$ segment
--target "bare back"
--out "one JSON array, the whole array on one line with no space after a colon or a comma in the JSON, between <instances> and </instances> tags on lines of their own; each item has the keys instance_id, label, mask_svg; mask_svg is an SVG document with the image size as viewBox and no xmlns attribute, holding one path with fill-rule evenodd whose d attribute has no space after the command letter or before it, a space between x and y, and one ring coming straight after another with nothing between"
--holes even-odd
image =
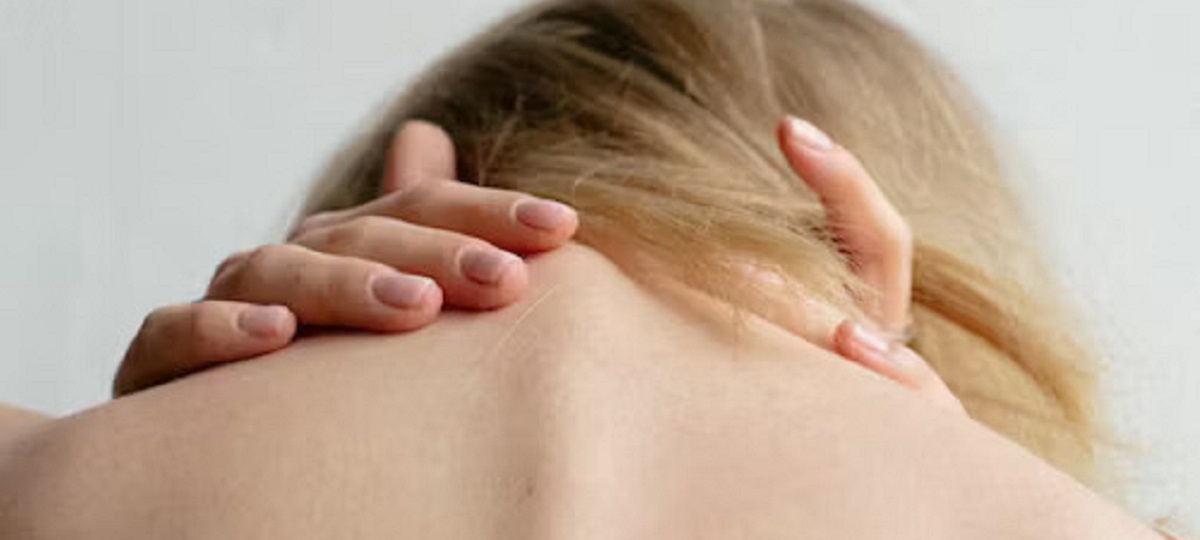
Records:
<instances>
[{"instance_id":1,"label":"bare back","mask_svg":"<svg viewBox=\"0 0 1200 540\"><path fill-rule=\"evenodd\" d=\"M239 538L521 539L806 538L1135 538L1148 533L1071 481L975 423L943 413L900 389L766 323L753 321L736 337L666 305L589 249L571 247L532 262L534 293L518 305L487 315L454 315L416 334L392 337L353 335L312 339L263 359L217 369L44 425L0 450L0 538L40 539Z\"/></svg>"}]
</instances>

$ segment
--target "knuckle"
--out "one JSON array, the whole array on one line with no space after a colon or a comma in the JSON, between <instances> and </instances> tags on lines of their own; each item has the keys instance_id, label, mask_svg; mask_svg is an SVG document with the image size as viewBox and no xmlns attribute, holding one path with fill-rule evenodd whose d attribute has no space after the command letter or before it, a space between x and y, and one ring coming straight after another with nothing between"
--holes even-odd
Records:
<instances>
[{"instance_id":1,"label":"knuckle","mask_svg":"<svg viewBox=\"0 0 1200 540\"><path fill-rule=\"evenodd\" d=\"M442 186L442 182L422 182L399 191L391 195L392 199L391 207L396 210L406 210L422 206L432 197L439 192Z\"/></svg>"},{"instance_id":2,"label":"knuckle","mask_svg":"<svg viewBox=\"0 0 1200 540\"><path fill-rule=\"evenodd\" d=\"M243 261L216 276L210 284L207 297L215 299L238 299L244 297L252 286L261 284L271 276L278 274L281 268L285 268L291 261L306 252L303 247L287 244L263 245L247 253Z\"/></svg>"},{"instance_id":3,"label":"knuckle","mask_svg":"<svg viewBox=\"0 0 1200 540\"><path fill-rule=\"evenodd\" d=\"M287 244L272 244L258 247L253 250L247 257L245 266L254 269L272 268L280 265L291 259L304 250L298 246Z\"/></svg>"},{"instance_id":4,"label":"knuckle","mask_svg":"<svg viewBox=\"0 0 1200 540\"><path fill-rule=\"evenodd\" d=\"M382 230L386 228L388 219L376 216L362 216L353 219L344 224L330 228L320 241L320 250L330 253L359 253L375 238L382 234Z\"/></svg>"},{"instance_id":5,"label":"knuckle","mask_svg":"<svg viewBox=\"0 0 1200 540\"><path fill-rule=\"evenodd\" d=\"M205 295L206 299L220 299L228 297L240 288L244 280L244 276L245 264L243 264L231 267L217 274L211 281Z\"/></svg>"},{"instance_id":6,"label":"knuckle","mask_svg":"<svg viewBox=\"0 0 1200 540\"><path fill-rule=\"evenodd\" d=\"M223 260L216 268L213 275L213 280L217 279L223 274L241 265L250 255L251 251L241 251L230 255Z\"/></svg>"},{"instance_id":7,"label":"knuckle","mask_svg":"<svg viewBox=\"0 0 1200 540\"><path fill-rule=\"evenodd\" d=\"M295 240L319 228L330 219L330 212L324 212L322 213L314 214L306 217L298 223L289 236L289 240Z\"/></svg>"},{"instance_id":8,"label":"knuckle","mask_svg":"<svg viewBox=\"0 0 1200 540\"><path fill-rule=\"evenodd\" d=\"M356 231L358 236L363 239L369 239L377 236L385 230L390 225L391 219L379 216L371 215L356 218L352 222L351 228Z\"/></svg>"},{"instance_id":9,"label":"knuckle","mask_svg":"<svg viewBox=\"0 0 1200 540\"><path fill-rule=\"evenodd\" d=\"M288 242L298 245L307 247L311 249L318 250L322 248L326 243L326 238L329 234L330 228L313 229L302 229L298 228L288 237Z\"/></svg>"},{"instance_id":10,"label":"knuckle","mask_svg":"<svg viewBox=\"0 0 1200 540\"><path fill-rule=\"evenodd\" d=\"M158 308L152 311L144 317L136 337L135 341L139 340L143 341L161 333L164 327L168 326L172 320L176 319L179 315L179 307L172 306Z\"/></svg>"},{"instance_id":11,"label":"knuckle","mask_svg":"<svg viewBox=\"0 0 1200 540\"><path fill-rule=\"evenodd\" d=\"M446 182L424 182L388 195L390 199L381 209L381 213L395 218L419 223L424 221L430 213L432 207L437 207L436 200L442 198Z\"/></svg>"},{"instance_id":12,"label":"knuckle","mask_svg":"<svg viewBox=\"0 0 1200 540\"><path fill-rule=\"evenodd\" d=\"M328 253L344 253L357 251L361 237L358 230L347 225L335 227L328 229L325 233L314 239L315 243L314 247L319 250Z\"/></svg>"}]
</instances>

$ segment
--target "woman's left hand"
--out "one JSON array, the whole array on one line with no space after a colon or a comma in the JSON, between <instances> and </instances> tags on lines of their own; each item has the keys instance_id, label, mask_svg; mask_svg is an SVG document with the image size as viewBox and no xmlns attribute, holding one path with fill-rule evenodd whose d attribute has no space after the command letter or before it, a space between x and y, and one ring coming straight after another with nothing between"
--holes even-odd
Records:
<instances>
[{"instance_id":1,"label":"woman's left hand","mask_svg":"<svg viewBox=\"0 0 1200 540\"><path fill-rule=\"evenodd\" d=\"M863 322L845 321L838 325L830 342L835 352L871 371L914 390L950 410L965 414L962 404L923 358L904 344L908 326L912 279L912 233L903 217L891 204L859 160L810 123L798 118L788 117L780 122L777 133L780 146L792 169L820 199L825 208L827 225L847 255L854 270L877 294L876 300L862 308L875 319Z\"/></svg>"}]
</instances>

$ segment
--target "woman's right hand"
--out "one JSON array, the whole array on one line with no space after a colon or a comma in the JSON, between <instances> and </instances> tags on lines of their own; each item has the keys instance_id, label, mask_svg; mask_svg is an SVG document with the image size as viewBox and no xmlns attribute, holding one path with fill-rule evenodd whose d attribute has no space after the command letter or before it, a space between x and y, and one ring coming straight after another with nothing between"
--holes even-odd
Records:
<instances>
[{"instance_id":1,"label":"woman's right hand","mask_svg":"<svg viewBox=\"0 0 1200 540\"><path fill-rule=\"evenodd\" d=\"M314 215L304 220L292 233L289 244L265 246L232 255L219 265L203 301L166 307L151 312L128 349L114 380L114 397L134 392L218 364L255 357L288 346L299 325L333 326L387 332L413 331L433 322L443 305L480 310L498 308L516 301L527 287L527 271L520 255L559 248L572 237L579 223L575 212L567 206L518 193L457 182L453 143L441 128L422 122L409 122L394 138L385 167L382 197L356 208Z\"/></svg>"}]
</instances>

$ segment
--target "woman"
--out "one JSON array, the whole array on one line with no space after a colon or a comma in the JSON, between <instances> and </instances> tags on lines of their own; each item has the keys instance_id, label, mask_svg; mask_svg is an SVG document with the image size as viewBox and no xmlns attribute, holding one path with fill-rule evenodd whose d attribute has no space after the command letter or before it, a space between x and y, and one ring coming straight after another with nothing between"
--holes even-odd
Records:
<instances>
[{"instance_id":1,"label":"woman","mask_svg":"<svg viewBox=\"0 0 1200 540\"><path fill-rule=\"evenodd\" d=\"M581 215L580 242L529 262L531 294L507 309L476 317L453 314L422 332L400 336L327 336L305 341L261 360L216 369L14 435L4 449L0 534L16 537L263 536L465 537L602 536L1018 538L1152 537L1152 533L1023 450L962 417L837 361L824 344L885 373L923 373L910 354L870 353L864 329L831 330L843 318L869 322L894 335L907 325L909 280L904 231L854 159L803 122L783 131L788 162L829 205L830 228L823 228L821 208L789 175L760 127L789 109L816 120L861 158L917 232L912 321L919 348L958 392L970 413L1081 480L1090 478L1091 420L1078 346L1062 339L1060 313L1034 301L1038 269L1013 237L1014 212L981 135L945 75L900 33L847 4L820 1L787 3L728 0L691 5L667 1L546 3L506 21L437 69L340 160L312 197L308 212L333 211L302 224L295 242L334 254L389 260L381 240L408 233L412 265L435 274L452 258L461 274L443 275L438 287L376 286L387 268L319 258L300 248L272 249L232 260L213 287L253 303L265 275L250 270L319 260L321 276L345 269L340 298L374 290L404 309L384 312L368 301L288 303L300 321L394 330L426 322L442 298L494 307L512 296L472 296L466 266L500 291L520 291L523 276L513 262L467 264L467 249L444 238L424 243L394 221L356 219L382 206L343 211L420 174L397 173L404 159L385 159L393 131L408 117L426 118L447 128L458 146L458 168L439 158L431 170L571 203ZM401 190L391 203L411 215L454 188ZM277 347L291 327L262 325ZM566 237L552 235L534 249L553 247ZM898 368L877 362L889 357L911 362ZM465 231L489 239L502 229ZM134 377L133 388L165 377ZM912 384L937 392L929 376ZM570 235L572 216L554 233Z\"/></svg>"}]
</instances>

